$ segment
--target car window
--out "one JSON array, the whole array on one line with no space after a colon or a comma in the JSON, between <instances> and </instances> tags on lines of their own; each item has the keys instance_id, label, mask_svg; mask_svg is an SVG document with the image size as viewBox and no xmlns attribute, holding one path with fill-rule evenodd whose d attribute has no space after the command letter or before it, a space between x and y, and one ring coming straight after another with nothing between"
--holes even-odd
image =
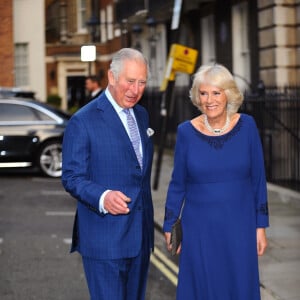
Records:
<instances>
[{"instance_id":1,"label":"car window","mask_svg":"<svg viewBox=\"0 0 300 300\"><path fill-rule=\"evenodd\" d=\"M25 98L34 99L35 97L35 92L24 90L22 90L18 88L1 88L0 86L0 95L4 97L16 97Z\"/></svg>"},{"instance_id":2,"label":"car window","mask_svg":"<svg viewBox=\"0 0 300 300\"><path fill-rule=\"evenodd\" d=\"M34 109L26 106L15 104L5 103L1 103L0 106L0 120L3 121L31 121L48 120L52 120L50 117L45 114Z\"/></svg>"},{"instance_id":3,"label":"car window","mask_svg":"<svg viewBox=\"0 0 300 300\"><path fill-rule=\"evenodd\" d=\"M45 103L39 103L39 105L45 108L49 111L50 111L56 115L62 118L63 119L70 119L71 115L67 112L53 106L48 104L49 105L45 105Z\"/></svg>"},{"instance_id":4,"label":"car window","mask_svg":"<svg viewBox=\"0 0 300 300\"><path fill-rule=\"evenodd\" d=\"M34 111L36 115L38 120L48 121L49 120L53 121L53 119L46 114L38 110L34 109L32 110Z\"/></svg>"}]
</instances>

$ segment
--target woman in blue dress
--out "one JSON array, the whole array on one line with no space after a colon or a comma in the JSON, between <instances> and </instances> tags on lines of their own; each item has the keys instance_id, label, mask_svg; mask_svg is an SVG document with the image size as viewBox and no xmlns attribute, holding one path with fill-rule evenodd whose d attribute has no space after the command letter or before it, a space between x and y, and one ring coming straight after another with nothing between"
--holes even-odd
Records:
<instances>
[{"instance_id":1,"label":"woman in blue dress","mask_svg":"<svg viewBox=\"0 0 300 300\"><path fill-rule=\"evenodd\" d=\"M177 252L180 256L177 292L177 300L260 300L258 256L263 254L267 246L265 229L269 224L268 217L267 194L263 155L259 134L254 119L248 115L237 112L244 99L231 74L223 65L216 64L212 66L201 66L194 76L190 97L194 105L198 107L202 114L190 121L186 121L178 126L173 172L167 195L164 229L167 246L171 251L170 234L172 226L182 212L181 218L183 233L182 243Z\"/></svg>"}]
</instances>

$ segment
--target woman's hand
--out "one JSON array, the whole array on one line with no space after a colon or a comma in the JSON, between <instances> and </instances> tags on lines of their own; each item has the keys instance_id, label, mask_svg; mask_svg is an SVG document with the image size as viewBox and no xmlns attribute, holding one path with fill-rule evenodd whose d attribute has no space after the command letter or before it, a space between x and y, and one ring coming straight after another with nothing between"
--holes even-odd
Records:
<instances>
[{"instance_id":1,"label":"woman's hand","mask_svg":"<svg viewBox=\"0 0 300 300\"><path fill-rule=\"evenodd\" d=\"M170 241L171 239L171 233L169 232L165 232L165 236L166 246L168 251L171 252L172 248L172 245ZM180 244L176 252L177 255L180 254L181 248L181 244Z\"/></svg>"},{"instance_id":2,"label":"woman's hand","mask_svg":"<svg viewBox=\"0 0 300 300\"><path fill-rule=\"evenodd\" d=\"M165 238L167 250L170 252L172 248L170 241L171 237L171 233L169 232L165 232Z\"/></svg>"},{"instance_id":3,"label":"woman's hand","mask_svg":"<svg viewBox=\"0 0 300 300\"><path fill-rule=\"evenodd\" d=\"M268 244L266 235L265 228L257 228L257 252L259 256L262 256L264 253L266 249Z\"/></svg>"}]
</instances>

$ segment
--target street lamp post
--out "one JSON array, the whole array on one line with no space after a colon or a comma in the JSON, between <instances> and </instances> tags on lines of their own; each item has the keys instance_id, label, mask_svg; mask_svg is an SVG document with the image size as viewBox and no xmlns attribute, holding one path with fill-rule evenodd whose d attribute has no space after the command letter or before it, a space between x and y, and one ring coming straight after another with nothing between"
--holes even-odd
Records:
<instances>
[{"instance_id":1,"label":"street lamp post","mask_svg":"<svg viewBox=\"0 0 300 300\"><path fill-rule=\"evenodd\" d=\"M140 51L141 51L141 49L140 34L141 34L143 30L141 26L138 24L134 24L132 28L132 32L134 33L135 39L135 43L134 48Z\"/></svg>"},{"instance_id":2,"label":"street lamp post","mask_svg":"<svg viewBox=\"0 0 300 300\"><path fill-rule=\"evenodd\" d=\"M96 46L94 45L85 45L81 47L81 61L84 62L88 62L88 75L91 75L91 62L95 61L96 59Z\"/></svg>"},{"instance_id":3,"label":"street lamp post","mask_svg":"<svg viewBox=\"0 0 300 300\"><path fill-rule=\"evenodd\" d=\"M86 23L86 25L90 28L91 42L91 43L95 43L99 41L99 29L98 27L100 24L99 16L98 11L99 11L98 6L98 0L92 0L91 3L91 12L92 14L90 18Z\"/></svg>"},{"instance_id":4,"label":"street lamp post","mask_svg":"<svg viewBox=\"0 0 300 300\"><path fill-rule=\"evenodd\" d=\"M94 43L98 42L99 38L99 32L98 27L100 24L99 18L93 13L93 14L90 19L86 22L87 25L90 29L91 42Z\"/></svg>"},{"instance_id":5,"label":"street lamp post","mask_svg":"<svg viewBox=\"0 0 300 300\"><path fill-rule=\"evenodd\" d=\"M91 44L85 45L81 47L81 61L86 62L88 62L88 75L91 75L91 70L92 62L96 60L96 47L97 46L93 45L99 41L99 31L98 27L100 23L99 18L96 13L98 10L97 0L92 0L91 3L91 10L92 14L90 18L86 23L89 29L90 33L90 40Z\"/></svg>"}]
</instances>

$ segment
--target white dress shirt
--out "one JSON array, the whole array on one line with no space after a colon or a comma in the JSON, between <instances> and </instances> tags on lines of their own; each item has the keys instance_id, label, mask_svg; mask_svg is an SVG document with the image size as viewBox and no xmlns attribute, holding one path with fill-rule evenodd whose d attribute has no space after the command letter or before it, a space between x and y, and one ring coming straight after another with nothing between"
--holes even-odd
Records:
<instances>
[{"instance_id":1,"label":"white dress shirt","mask_svg":"<svg viewBox=\"0 0 300 300\"><path fill-rule=\"evenodd\" d=\"M94 97L101 91L101 88L99 88L91 92L91 96Z\"/></svg>"}]
</instances>

